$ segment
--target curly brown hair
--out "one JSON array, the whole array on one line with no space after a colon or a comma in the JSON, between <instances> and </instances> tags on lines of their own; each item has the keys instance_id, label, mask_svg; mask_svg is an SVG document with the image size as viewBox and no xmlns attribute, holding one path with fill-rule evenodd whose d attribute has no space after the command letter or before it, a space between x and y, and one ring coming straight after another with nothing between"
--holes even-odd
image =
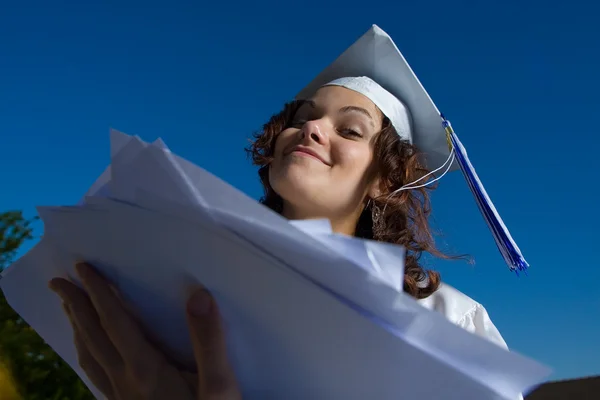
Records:
<instances>
[{"instance_id":1,"label":"curly brown hair","mask_svg":"<svg viewBox=\"0 0 600 400\"><path fill-rule=\"evenodd\" d=\"M442 253L436 248L428 219L431 209L428 191L433 189L432 185L415 189L405 190L394 196L387 196L407 183L414 182L429 173L422 163L420 155L415 146L401 139L387 118L384 118L382 130L376 136L374 146L374 158L382 184L382 195L372 200L359 217L355 231L357 237L402 245L407 251L405 264L404 291L417 299L426 298L436 291L440 284L440 276L437 272L425 269L418 263L424 251L441 258L453 258ZM246 150L251 157L253 164L259 167L258 173L264 189L264 195L260 202L280 214L283 208L283 199L274 191L269 182L269 165L273 159L275 143L280 132L290 127L292 120L302 101L298 100L286 104L281 112L272 116L260 132L254 134L254 139ZM373 220L373 205L380 213L376 223Z\"/></svg>"}]
</instances>

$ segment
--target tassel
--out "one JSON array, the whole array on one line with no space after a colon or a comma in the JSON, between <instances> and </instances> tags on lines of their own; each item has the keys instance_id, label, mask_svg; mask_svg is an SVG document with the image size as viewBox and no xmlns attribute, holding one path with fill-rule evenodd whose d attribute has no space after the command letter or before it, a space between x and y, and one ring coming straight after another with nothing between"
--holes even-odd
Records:
<instances>
[{"instance_id":1,"label":"tassel","mask_svg":"<svg viewBox=\"0 0 600 400\"><path fill-rule=\"evenodd\" d=\"M513 239L489 197L468 157L466 150L453 130L449 121L441 114L443 127L445 129L450 150L454 149L455 153L456 159L473 195L478 206L485 220L493 235L495 242L510 270L516 272L517 276L521 272L526 272L529 265L523 256L519 248Z\"/></svg>"}]
</instances>

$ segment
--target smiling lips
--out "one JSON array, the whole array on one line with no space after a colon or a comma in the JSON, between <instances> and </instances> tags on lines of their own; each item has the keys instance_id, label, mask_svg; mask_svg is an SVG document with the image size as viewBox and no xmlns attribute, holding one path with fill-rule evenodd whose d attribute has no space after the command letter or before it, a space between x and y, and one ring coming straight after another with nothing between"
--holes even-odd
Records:
<instances>
[{"instance_id":1,"label":"smiling lips","mask_svg":"<svg viewBox=\"0 0 600 400\"><path fill-rule=\"evenodd\" d=\"M317 152L312 149L308 147L302 146L294 146L288 153L288 155L293 154L300 156L306 157L313 158L329 166L331 165L331 164L325 161Z\"/></svg>"}]
</instances>

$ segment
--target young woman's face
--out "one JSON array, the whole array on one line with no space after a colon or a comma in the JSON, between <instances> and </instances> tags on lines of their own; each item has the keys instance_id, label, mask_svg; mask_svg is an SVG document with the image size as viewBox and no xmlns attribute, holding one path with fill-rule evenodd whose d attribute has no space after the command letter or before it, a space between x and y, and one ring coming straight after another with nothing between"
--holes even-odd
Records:
<instances>
[{"instance_id":1,"label":"young woman's face","mask_svg":"<svg viewBox=\"0 0 600 400\"><path fill-rule=\"evenodd\" d=\"M302 214L317 217L342 217L356 212L362 205L367 196L374 196L377 189L373 177L372 167L374 138L382 127L383 117L378 108L366 97L354 91L339 86L328 86L322 88L309 100L300 107L294 117L291 127L281 132L277 139L274 154L274 159L270 166L270 183L275 192L281 196L286 204Z\"/></svg>"}]
</instances>

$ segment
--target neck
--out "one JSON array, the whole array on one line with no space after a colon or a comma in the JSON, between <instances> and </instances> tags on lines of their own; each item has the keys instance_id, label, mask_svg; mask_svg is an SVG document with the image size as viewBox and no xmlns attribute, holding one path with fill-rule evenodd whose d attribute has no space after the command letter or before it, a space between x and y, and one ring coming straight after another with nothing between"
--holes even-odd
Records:
<instances>
[{"instance_id":1,"label":"neck","mask_svg":"<svg viewBox=\"0 0 600 400\"><path fill-rule=\"evenodd\" d=\"M311 212L293 207L288 204L284 204L282 216L290 220L328 219L330 221L333 232L347 235L354 236L358 219L359 219L361 210L356 213L342 217L329 217L325 215L321 215L318 213Z\"/></svg>"}]
</instances>

